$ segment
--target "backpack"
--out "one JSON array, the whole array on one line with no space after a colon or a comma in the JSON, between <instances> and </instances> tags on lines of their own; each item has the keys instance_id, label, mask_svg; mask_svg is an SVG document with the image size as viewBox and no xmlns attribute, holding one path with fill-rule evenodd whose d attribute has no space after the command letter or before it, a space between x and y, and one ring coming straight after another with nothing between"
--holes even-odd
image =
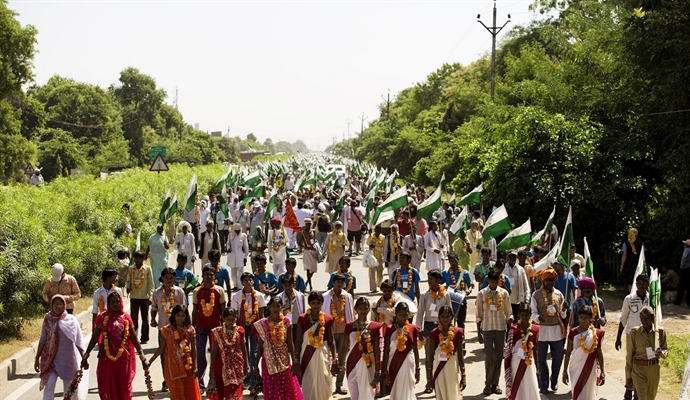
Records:
<instances>
[{"instance_id":1,"label":"backpack","mask_svg":"<svg viewBox=\"0 0 690 400\"><path fill-rule=\"evenodd\" d=\"M327 233L332 231L332 227L330 223L325 218L320 216L317 221L317 225L319 232Z\"/></svg>"}]
</instances>

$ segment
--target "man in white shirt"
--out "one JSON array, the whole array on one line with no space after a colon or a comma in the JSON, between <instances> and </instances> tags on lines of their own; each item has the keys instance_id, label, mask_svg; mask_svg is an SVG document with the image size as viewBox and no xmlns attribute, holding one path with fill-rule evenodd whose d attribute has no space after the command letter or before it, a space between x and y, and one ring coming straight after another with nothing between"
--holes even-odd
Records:
<instances>
[{"instance_id":1,"label":"man in white shirt","mask_svg":"<svg viewBox=\"0 0 690 400\"><path fill-rule=\"evenodd\" d=\"M630 331L634 328L641 325L640 313L644 307L650 305L650 299L648 291L649 285L649 278L643 274L639 274L636 279L636 292L628 295L624 298L622 306L621 313L615 346L617 352L622 346L621 337L624 330L626 335L626 354L630 344L629 335ZM627 383L632 377L629 372L633 368L626 358L626 390L624 397L627 400L632 399L633 387L628 385Z\"/></svg>"},{"instance_id":2,"label":"man in white shirt","mask_svg":"<svg viewBox=\"0 0 690 400\"><path fill-rule=\"evenodd\" d=\"M519 308L519 304L523 302L528 303L530 299L530 290L529 285L524 268L517 263L517 251L513 250L508 254L508 260L504 268L503 274L507 277L510 282L511 289L510 296L513 315L518 315Z\"/></svg>"},{"instance_id":3,"label":"man in white shirt","mask_svg":"<svg viewBox=\"0 0 690 400\"><path fill-rule=\"evenodd\" d=\"M242 286L241 277L244 271L244 267L246 266L247 257L249 253L247 235L241 232L241 225L236 223L233 227L234 231L230 233L226 244L227 252L227 264L230 269L233 286L233 290L239 290Z\"/></svg>"},{"instance_id":4,"label":"man in white shirt","mask_svg":"<svg viewBox=\"0 0 690 400\"><path fill-rule=\"evenodd\" d=\"M189 230L189 223L185 222L182 225L181 232L177 234L174 244L177 251L186 255L187 255L187 264L184 266L189 270L193 270L194 263L196 259L196 241L194 236Z\"/></svg>"},{"instance_id":5,"label":"man in white shirt","mask_svg":"<svg viewBox=\"0 0 690 400\"><path fill-rule=\"evenodd\" d=\"M285 228L281 226L282 222L279 218L272 218L270 221L272 228L268 231L267 243L269 259L273 266L274 275L279 276L285 272L285 262L287 254L287 248L289 241L288 235Z\"/></svg>"},{"instance_id":6,"label":"man in white shirt","mask_svg":"<svg viewBox=\"0 0 690 400\"><path fill-rule=\"evenodd\" d=\"M443 247L439 232L438 231L438 225L436 221L432 220L429 225L429 232L427 232L424 238L424 246L426 250L426 256L427 260L426 265L428 271L435 270L442 270L442 255Z\"/></svg>"}]
</instances>

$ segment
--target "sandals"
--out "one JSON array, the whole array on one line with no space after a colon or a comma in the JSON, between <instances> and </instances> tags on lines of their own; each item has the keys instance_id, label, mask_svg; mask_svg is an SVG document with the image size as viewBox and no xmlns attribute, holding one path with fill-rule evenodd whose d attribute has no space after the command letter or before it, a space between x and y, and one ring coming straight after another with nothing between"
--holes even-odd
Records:
<instances>
[{"instance_id":1,"label":"sandals","mask_svg":"<svg viewBox=\"0 0 690 400\"><path fill-rule=\"evenodd\" d=\"M500 394L498 395L502 394L502 391L499 386L495 386L493 390L493 394Z\"/></svg>"},{"instance_id":2,"label":"sandals","mask_svg":"<svg viewBox=\"0 0 690 400\"><path fill-rule=\"evenodd\" d=\"M483 391L483 394L487 396L492 394L493 393L492 389L488 386L486 386Z\"/></svg>"}]
</instances>

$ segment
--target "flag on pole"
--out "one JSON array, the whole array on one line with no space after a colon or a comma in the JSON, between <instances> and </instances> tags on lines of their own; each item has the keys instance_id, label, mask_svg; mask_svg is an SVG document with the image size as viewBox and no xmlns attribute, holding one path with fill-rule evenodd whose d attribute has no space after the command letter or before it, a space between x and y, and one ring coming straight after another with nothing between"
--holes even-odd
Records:
<instances>
[{"instance_id":1,"label":"flag on pole","mask_svg":"<svg viewBox=\"0 0 690 400\"><path fill-rule=\"evenodd\" d=\"M482 235L484 243L488 243L493 238L510 231L512 227L506 210L504 205L502 205L495 210L494 210L486 222Z\"/></svg>"},{"instance_id":2,"label":"flag on pole","mask_svg":"<svg viewBox=\"0 0 690 400\"><path fill-rule=\"evenodd\" d=\"M455 207L456 205L456 194L453 194L449 200L448 202L450 206Z\"/></svg>"},{"instance_id":3,"label":"flag on pole","mask_svg":"<svg viewBox=\"0 0 690 400\"><path fill-rule=\"evenodd\" d=\"M547 235L551 232L555 215L556 209L556 208L555 204L552 212L548 218L544 228L536 234L533 238L531 242L535 245L540 243L542 242L542 238L545 234Z\"/></svg>"},{"instance_id":4,"label":"flag on pole","mask_svg":"<svg viewBox=\"0 0 690 400\"><path fill-rule=\"evenodd\" d=\"M367 222L371 222L371 212L373 208L375 195L375 191L371 190L367 195L364 200L365 206L365 219Z\"/></svg>"},{"instance_id":5,"label":"flag on pole","mask_svg":"<svg viewBox=\"0 0 690 400\"><path fill-rule=\"evenodd\" d=\"M168 189L168 190L159 214L159 220L162 225L165 224L166 220L166 212L168 209L170 205L171 199L171 188Z\"/></svg>"},{"instance_id":6,"label":"flag on pole","mask_svg":"<svg viewBox=\"0 0 690 400\"><path fill-rule=\"evenodd\" d=\"M136 251L140 251L141 249L141 231L138 231L137 236L135 248Z\"/></svg>"},{"instance_id":7,"label":"flag on pole","mask_svg":"<svg viewBox=\"0 0 690 400\"><path fill-rule=\"evenodd\" d=\"M242 203L246 205L253 198L262 198L264 195L265 188L265 184L266 183L262 182L257 186L247 195L243 198Z\"/></svg>"},{"instance_id":8,"label":"flag on pole","mask_svg":"<svg viewBox=\"0 0 690 400\"><path fill-rule=\"evenodd\" d=\"M481 194L483 191L483 183L477 187L467 194L461 198L457 204L458 206L463 205L469 205L481 203Z\"/></svg>"},{"instance_id":9,"label":"flag on pole","mask_svg":"<svg viewBox=\"0 0 690 400\"><path fill-rule=\"evenodd\" d=\"M261 174L259 170L257 169L248 175L244 176L242 180L242 183L244 186L253 187L258 184L261 180Z\"/></svg>"},{"instance_id":10,"label":"flag on pole","mask_svg":"<svg viewBox=\"0 0 690 400\"><path fill-rule=\"evenodd\" d=\"M292 202L288 200L286 203L286 210L285 215L283 221L283 225L285 228L289 228L296 231L301 229L298 219L291 203Z\"/></svg>"},{"instance_id":11,"label":"flag on pole","mask_svg":"<svg viewBox=\"0 0 690 400\"><path fill-rule=\"evenodd\" d=\"M196 204L197 188L197 176L195 172L189 184L185 197L185 209L188 213L193 210Z\"/></svg>"},{"instance_id":12,"label":"flag on pole","mask_svg":"<svg viewBox=\"0 0 690 400\"><path fill-rule=\"evenodd\" d=\"M220 178L219 178L215 185L215 187L220 187L224 185L227 181L228 180L232 170L230 169Z\"/></svg>"},{"instance_id":13,"label":"flag on pole","mask_svg":"<svg viewBox=\"0 0 690 400\"><path fill-rule=\"evenodd\" d=\"M553 248L549 252L549 253L536 263L535 262L534 268L536 272L547 269L550 266L557 260L557 256L559 249L559 245L560 244L556 243Z\"/></svg>"},{"instance_id":14,"label":"flag on pole","mask_svg":"<svg viewBox=\"0 0 690 400\"><path fill-rule=\"evenodd\" d=\"M465 230L469 227L471 222L467 205L463 207L463 209L459 215L454 221L450 228L451 233L455 236L459 237L461 232Z\"/></svg>"},{"instance_id":15,"label":"flag on pole","mask_svg":"<svg viewBox=\"0 0 690 400\"><path fill-rule=\"evenodd\" d=\"M531 223L529 218L522 226L513 230L497 245L496 250L499 251L504 251L512 249L517 249L521 247L526 246L531 242Z\"/></svg>"},{"instance_id":16,"label":"flag on pole","mask_svg":"<svg viewBox=\"0 0 690 400\"><path fill-rule=\"evenodd\" d=\"M422 218L426 218L430 216L442 206L441 198L442 186L446 177L444 173L436 190L426 199L418 206L417 211L417 219Z\"/></svg>"},{"instance_id":17,"label":"flag on pole","mask_svg":"<svg viewBox=\"0 0 690 400\"><path fill-rule=\"evenodd\" d=\"M378 206L374 215L372 225L376 226L381 213L385 211L393 210L404 207L408 204L407 197L407 189L404 185L402 187L390 195L382 204Z\"/></svg>"},{"instance_id":18,"label":"flag on pole","mask_svg":"<svg viewBox=\"0 0 690 400\"><path fill-rule=\"evenodd\" d=\"M572 247L574 244L574 238L572 222L572 206L570 206L566 223L561 240L560 246L560 251L558 257L559 262L560 262L567 268L565 269L569 271L572 258Z\"/></svg>"},{"instance_id":19,"label":"flag on pole","mask_svg":"<svg viewBox=\"0 0 690 400\"><path fill-rule=\"evenodd\" d=\"M345 206L345 191L344 187L341 191L339 201L335 208L333 217L333 221L336 221L340 215Z\"/></svg>"},{"instance_id":20,"label":"flag on pole","mask_svg":"<svg viewBox=\"0 0 690 400\"><path fill-rule=\"evenodd\" d=\"M275 188L273 188L271 192L269 200L263 217L264 221L268 221L270 218L272 214L273 209L275 208L278 200L277 197L277 192Z\"/></svg>"},{"instance_id":21,"label":"flag on pole","mask_svg":"<svg viewBox=\"0 0 690 400\"><path fill-rule=\"evenodd\" d=\"M585 236L584 241L584 256L586 265L585 266L585 273L586 277L594 278L593 275L593 263L587 241Z\"/></svg>"},{"instance_id":22,"label":"flag on pole","mask_svg":"<svg viewBox=\"0 0 690 400\"><path fill-rule=\"evenodd\" d=\"M645 249L643 244L640 250L640 255L637 267L636 268L633 279L633 285L631 285L631 289L630 294L634 294L637 290L635 283L638 275L645 273L646 269Z\"/></svg>"},{"instance_id":23,"label":"flag on pole","mask_svg":"<svg viewBox=\"0 0 690 400\"><path fill-rule=\"evenodd\" d=\"M656 328L658 328L662 320L661 297L661 288L660 275L658 269L652 268L650 274L650 284L649 288L650 300L650 306L654 309L655 313L654 322ZM656 335L655 340L654 349L658 348L658 335Z\"/></svg>"},{"instance_id":24,"label":"flag on pole","mask_svg":"<svg viewBox=\"0 0 690 400\"><path fill-rule=\"evenodd\" d=\"M224 184L220 195L218 199L219 207L227 219L229 215L229 210L227 202L227 186Z\"/></svg>"},{"instance_id":25,"label":"flag on pole","mask_svg":"<svg viewBox=\"0 0 690 400\"><path fill-rule=\"evenodd\" d=\"M173 215L175 215L178 209L178 202L176 194L175 193L169 207L166 212L165 217L166 221L170 219Z\"/></svg>"}]
</instances>

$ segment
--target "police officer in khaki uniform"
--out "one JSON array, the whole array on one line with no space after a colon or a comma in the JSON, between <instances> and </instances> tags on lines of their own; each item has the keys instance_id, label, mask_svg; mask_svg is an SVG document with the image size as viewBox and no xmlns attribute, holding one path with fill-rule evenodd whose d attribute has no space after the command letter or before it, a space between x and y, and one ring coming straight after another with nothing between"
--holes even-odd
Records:
<instances>
[{"instance_id":1,"label":"police officer in khaki uniform","mask_svg":"<svg viewBox=\"0 0 690 400\"><path fill-rule=\"evenodd\" d=\"M631 369L625 375L629 376L627 386L633 385L636 394L640 400L655 400L660 378L660 370L659 359L668 357L668 350L665 331L661 328L653 326L654 318L654 310L649 306L645 306L640 313L641 326L636 327L631 330L629 336L630 344L627 348L626 367Z\"/></svg>"}]
</instances>

